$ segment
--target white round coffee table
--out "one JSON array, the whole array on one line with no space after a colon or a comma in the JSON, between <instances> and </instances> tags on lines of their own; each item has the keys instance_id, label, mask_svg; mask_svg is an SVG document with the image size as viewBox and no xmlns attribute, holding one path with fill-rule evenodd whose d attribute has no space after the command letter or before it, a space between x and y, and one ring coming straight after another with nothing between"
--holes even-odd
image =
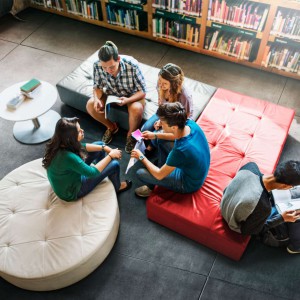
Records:
<instances>
[{"instance_id":1,"label":"white round coffee table","mask_svg":"<svg viewBox=\"0 0 300 300\"><path fill-rule=\"evenodd\" d=\"M27 144L37 144L45 141L51 138L54 133L56 122L60 119L60 115L56 112L49 109L53 106L57 99L57 92L55 87L49 83L41 80L41 84L33 93L33 99L25 99L21 105L17 109L13 110L8 109L6 105L8 101L20 93L20 88L26 81L14 84L0 93L0 116L4 119L16 122L13 129L13 134L16 139L22 143Z\"/></svg>"}]
</instances>

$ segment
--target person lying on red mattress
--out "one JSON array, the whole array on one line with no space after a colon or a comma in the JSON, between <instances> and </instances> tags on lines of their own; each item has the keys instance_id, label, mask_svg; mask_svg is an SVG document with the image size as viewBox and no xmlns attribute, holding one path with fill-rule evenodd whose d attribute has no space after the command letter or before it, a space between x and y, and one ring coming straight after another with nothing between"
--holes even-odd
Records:
<instances>
[{"instance_id":1,"label":"person lying on red mattress","mask_svg":"<svg viewBox=\"0 0 300 300\"><path fill-rule=\"evenodd\" d=\"M289 210L285 211L281 214L277 211L271 191L275 189L281 190L288 189L300 184L300 161L289 160L278 164L273 175L263 175L255 162L248 163L242 167L224 191L221 203L221 213L230 228L234 231L247 235L257 235L262 237L264 243L270 246L280 246L287 245L287 251L292 254L296 253L300 253L300 220L300 211L294 210Z\"/></svg>"}]
</instances>

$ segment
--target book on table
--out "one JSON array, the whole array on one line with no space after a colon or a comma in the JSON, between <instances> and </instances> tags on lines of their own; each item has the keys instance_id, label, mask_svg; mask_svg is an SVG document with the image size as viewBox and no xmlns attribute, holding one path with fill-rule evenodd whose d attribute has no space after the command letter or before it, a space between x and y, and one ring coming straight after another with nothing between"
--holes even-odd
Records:
<instances>
[{"instance_id":1,"label":"book on table","mask_svg":"<svg viewBox=\"0 0 300 300\"><path fill-rule=\"evenodd\" d=\"M30 80L20 87L21 92L27 93L28 94L30 93L38 87L41 83L40 81L34 78Z\"/></svg>"},{"instance_id":2,"label":"book on table","mask_svg":"<svg viewBox=\"0 0 300 300\"><path fill-rule=\"evenodd\" d=\"M300 212L300 185L287 190L272 190L272 192L275 204L277 209L279 213L283 213L285 211L290 210L294 210L298 212L296 213Z\"/></svg>"}]
</instances>

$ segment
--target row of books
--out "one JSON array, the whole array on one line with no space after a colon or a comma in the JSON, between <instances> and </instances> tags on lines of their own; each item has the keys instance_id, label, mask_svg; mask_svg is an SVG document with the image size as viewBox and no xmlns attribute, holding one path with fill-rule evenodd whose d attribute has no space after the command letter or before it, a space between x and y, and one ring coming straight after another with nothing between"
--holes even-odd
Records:
<instances>
[{"instance_id":1,"label":"row of books","mask_svg":"<svg viewBox=\"0 0 300 300\"><path fill-rule=\"evenodd\" d=\"M146 1L148 0L119 0L117 1L122 1L123 2L135 4L142 5L148 2Z\"/></svg>"},{"instance_id":2,"label":"row of books","mask_svg":"<svg viewBox=\"0 0 300 300\"><path fill-rule=\"evenodd\" d=\"M202 6L203 0L152 0L152 7L167 10L174 13L179 13L193 16L200 17L202 13Z\"/></svg>"},{"instance_id":3,"label":"row of books","mask_svg":"<svg viewBox=\"0 0 300 300\"><path fill-rule=\"evenodd\" d=\"M88 1L90 2L85 1L81 1L82 11L82 16L86 18L97 20L103 20L103 18L101 4L99 1Z\"/></svg>"},{"instance_id":4,"label":"row of books","mask_svg":"<svg viewBox=\"0 0 300 300\"><path fill-rule=\"evenodd\" d=\"M217 31L210 31L206 34L204 48L210 51L215 51L223 55L231 56L238 59L252 62L256 59L259 43L255 38L249 38L239 34L234 34L226 32L215 30Z\"/></svg>"},{"instance_id":5,"label":"row of books","mask_svg":"<svg viewBox=\"0 0 300 300\"><path fill-rule=\"evenodd\" d=\"M147 23L148 25L147 17L147 13L143 11L139 11L131 9L127 9L123 7L108 4L107 6L106 4L107 19L108 23L114 25L121 26L130 29L138 30L140 31L147 30Z\"/></svg>"},{"instance_id":6,"label":"row of books","mask_svg":"<svg viewBox=\"0 0 300 300\"><path fill-rule=\"evenodd\" d=\"M41 5L47 8L51 8L56 9L61 11L63 10L62 1L63 0L33 0L30 2L37 5Z\"/></svg>"},{"instance_id":7,"label":"row of books","mask_svg":"<svg viewBox=\"0 0 300 300\"><path fill-rule=\"evenodd\" d=\"M194 46L198 46L199 40L200 30L200 26L196 24L183 23L176 20L172 20L164 18L156 17L152 19L153 31L153 36L158 37L165 38L186 44Z\"/></svg>"},{"instance_id":8,"label":"row of books","mask_svg":"<svg viewBox=\"0 0 300 300\"><path fill-rule=\"evenodd\" d=\"M280 9L280 7L277 11L276 16L273 23L271 31L271 34L288 38L295 40L299 40L300 42L300 11L288 9Z\"/></svg>"},{"instance_id":9,"label":"row of books","mask_svg":"<svg viewBox=\"0 0 300 300\"><path fill-rule=\"evenodd\" d=\"M76 14L89 19L100 20L104 19L103 18L102 13L101 4L99 0L65 0L68 13Z\"/></svg>"},{"instance_id":10,"label":"row of books","mask_svg":"<svg viewBox=\"0 0 300 300\"><path fill-rule=\"evenodd\" d=\"M79 0L65 0L67 9L68 12L71 13L79 15L82 15L82 7L81 2L83 1Z\"/></svg>"},{"instance_id":11,"label":"row of books","mask_svg":"<svg viewBox=\"0 0 300 300\"><path fill-rule=\"evenodd\" d=\"M300 76L300 49L290 48L281 46L273 45L267 45L265 49L262 62L262 66L267 67L273 67L279 70L283 70L289 72L296 73Z\"/></svg>"},{"instance_id":12,"label":"row of books","mask_svg":"<svg viewBox=\"0 0 300 300\"><path fill-rule=\"evenodd\" d=\"M260 3L242 0L209 0L208 19L214 21L224 23L229 25L243 28L247 28L259 31L262 31L266 22L269 10L269 6Z\"/></svg>"}]
</instances>

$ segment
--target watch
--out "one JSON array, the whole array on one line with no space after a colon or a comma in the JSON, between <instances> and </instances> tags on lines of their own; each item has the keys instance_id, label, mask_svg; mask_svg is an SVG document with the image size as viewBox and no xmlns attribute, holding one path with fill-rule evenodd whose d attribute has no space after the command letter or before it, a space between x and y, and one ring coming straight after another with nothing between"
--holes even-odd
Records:
<instances>
[{"instance_id":1,"label":"watch","mask_svg":"<svg viewBox=\"0 0 300 300\"><path fill-rule=\"evenodd\" d=\"M140 162L141 161L146 157L144 155L140 155L139 158Z\"/></svg>"}]
</instances>

